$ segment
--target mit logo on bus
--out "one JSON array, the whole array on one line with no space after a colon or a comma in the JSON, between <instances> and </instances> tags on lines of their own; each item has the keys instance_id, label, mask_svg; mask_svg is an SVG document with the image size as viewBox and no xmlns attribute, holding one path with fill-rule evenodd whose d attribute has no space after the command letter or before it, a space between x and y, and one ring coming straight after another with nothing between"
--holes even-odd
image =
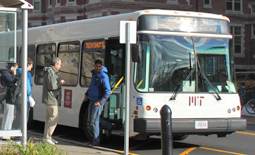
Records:
<instances>
[{"instance_id":1,"label":"mit logo on bus","mask_svg":"<svg viewBox=\"0 0 255 155\"><path fill-rule=\"evenodd\" d=\"M204 98L204 96L189 96L189 106L202 106L202 101Z\"/></svg>"}]
</instances>

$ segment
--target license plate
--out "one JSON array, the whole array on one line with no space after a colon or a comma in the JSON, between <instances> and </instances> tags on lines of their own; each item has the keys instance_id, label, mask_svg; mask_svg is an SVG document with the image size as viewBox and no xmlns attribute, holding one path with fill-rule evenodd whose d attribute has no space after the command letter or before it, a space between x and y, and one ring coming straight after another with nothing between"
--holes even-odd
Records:
<instances>
[{"instance_id":1,"label":"license plate","mask_svg":"<svg viewBox=\"0 0 255 155\"><path fill-rule=\"evenodd\" d=\"M195 121L195 129L208 129L208 121Z\"/></svg>"}]
</instances>

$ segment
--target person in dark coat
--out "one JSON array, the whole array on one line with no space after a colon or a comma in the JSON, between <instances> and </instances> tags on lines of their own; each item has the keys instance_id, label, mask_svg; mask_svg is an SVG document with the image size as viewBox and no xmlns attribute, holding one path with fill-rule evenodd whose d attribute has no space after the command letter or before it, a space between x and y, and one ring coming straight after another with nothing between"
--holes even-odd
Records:
<instances>
[{"instance_id":1,"label":"person in dark coat","mask_svg":"<svg viewBox=\"0 0 255 155\"><path fill-rule=\"evenodd\" d=\"M6 99L3 101L2 101L4 105L4 114L2 122L1 130L11 130L14 118L14 111L15 105L11 103L11 97L12 99L9 89L10 88L14 86L18 80L18 79L15 78L16 72L16 71L18 67L17 63L8 63L7 65L7 69L3 69L1 75L1 82L2 86L7 87L8 89L6 96ZM5 140L10 139L10 136L4 136L1 138Z\"/></svg>"}]
</instances>

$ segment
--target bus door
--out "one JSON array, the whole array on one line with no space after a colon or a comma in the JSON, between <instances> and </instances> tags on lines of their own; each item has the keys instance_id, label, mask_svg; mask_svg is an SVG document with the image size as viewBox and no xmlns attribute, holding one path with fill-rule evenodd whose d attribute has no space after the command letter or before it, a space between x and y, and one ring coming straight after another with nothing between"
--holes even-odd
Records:
<instances>
[{"instance_id":1,"label":"bus door","mask_svg":"<svg viewBox=\"0 0 255 155\"><path fill-rule=\"evenodd\" d=\"M109 76L112 93L109 98L104 107L103 116L104 119L115 123L116 125L116 129L122 129L122 125L124 121L125 115L125 106L124 108L125 102L124 96L125 86L124 82L125 64L125 55L124 51L125 49L125 45L121 44L120 44L118 39L111 39L106 41L105 65L107 67Z\"/></svg>"}]
</instances>

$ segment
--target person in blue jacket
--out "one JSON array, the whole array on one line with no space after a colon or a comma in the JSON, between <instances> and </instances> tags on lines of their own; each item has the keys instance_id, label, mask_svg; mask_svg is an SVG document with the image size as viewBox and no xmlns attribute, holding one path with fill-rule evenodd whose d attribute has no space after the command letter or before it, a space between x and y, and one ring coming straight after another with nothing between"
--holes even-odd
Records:
<instances>
[{"instance_id":1,"label":"person in blue jacket","mask_svg":"<svg viewBox=\"0 0 255 155\"><path fill-rule=\"evenodd\" d=\"M108 71L106 67L103 66L103 62L100 60L96 60L94 66L95 70L94 68L91 72L92 73L92 77L90 85L86 93L85 94L84 101L87 101L89 97L90 100L88 108L88 120L93 130L93 139L89 146L92 146L99 145L100 141L99 134L99 121L101 126L109 131L113 129L115 125L116 124L110 123L99 118L103 109L103 107L106 101L109 97L111 93L111 89L109 81L109 78L107 74Z\"/></svg>"},{"instance_id":2,"label":"person in blue jacket","mask_svg":"<svg viewBox=\"0 0 255 155\"><path fill-rule=\"evenodd\" d=\"M27 122L29 119L30 107L29 96L33 97L32 96L32 76L30 72L32 70L33 66L33 60L29 58L27 60ZM20 78L22 72L22 68L18 68L17 70L16 77Z\"/></svg>"}]
</instances>

